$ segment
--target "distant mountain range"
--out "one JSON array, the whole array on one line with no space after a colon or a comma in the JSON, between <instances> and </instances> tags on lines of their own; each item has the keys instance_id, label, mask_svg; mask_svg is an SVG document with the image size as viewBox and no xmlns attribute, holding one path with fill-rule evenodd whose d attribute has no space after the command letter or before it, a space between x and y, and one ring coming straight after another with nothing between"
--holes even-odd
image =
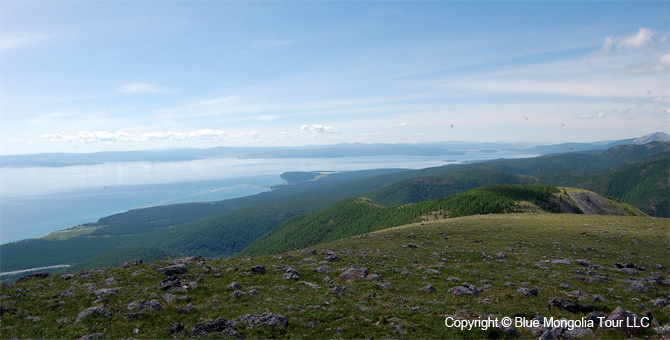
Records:
<instances>
[{"instance_id":1,"label":"distant mountain range","mask_svg":"<svg viewBox=\"0 0 670 340\"><path fill-rule=\"evenodd\" d=\"M560 153L599 150L605 150L617 145L644 144L654 141L670 141L670 136L662 132L656 132L639 138L588 143L567 143L552 145L535 145L527 143L486 143L452 142L409 144L380 144L346 143L327 146L279 147L219 147L203 149L182 149L102 152L77 154L71 153L51 153L20 155L0 155L0 167L22 167L39 166L52 167L97 164L108 162L122 162L151 161L155 162L184 161L211 158L231 157L242 158L319 158L381 156L393 155L406 156L450 156L463 155L469 152L483 152L494 153L500 151L513 151L533 153L541 155Z\"/></svg>"}]
</instances>

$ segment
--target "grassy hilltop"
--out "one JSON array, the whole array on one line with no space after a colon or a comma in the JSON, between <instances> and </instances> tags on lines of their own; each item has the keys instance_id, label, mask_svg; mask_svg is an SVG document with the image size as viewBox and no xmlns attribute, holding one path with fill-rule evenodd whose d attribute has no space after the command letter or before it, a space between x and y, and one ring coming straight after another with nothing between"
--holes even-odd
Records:
<instances>
[{"instance_id":1,"label":"grassy hilltop","mask_svg":"<svg viewBox=\"0 0 670 340\"><path fill-rule=\"evenodd\" d=\"M668 267L670 221L663 218L566 214L525 213L498 215L481 215L422 222L361 235L279 255L222 259L186 259L166 261L84 271L72 275L28 278L0 288L3 338L74 338L91 335L107 338L221 338L222 332L229 337L267 338L537 338L538 329L518 328L462 331L444 326L445 316L472 319L490 316L566 318L576 320L595 312L609 314L619 306L640 316L649 316L661 325L670 323ZM607 339L631 336L661 338L651 327L635 332L596 328L554 331L564 339L576 334ZM349 281L339 277L347 268L366 269L369 278ZM548 304L560 298L570 302L558 307ZM175 269L170 274L160 270L167 267Z\"/></svg>"}]
</instances>

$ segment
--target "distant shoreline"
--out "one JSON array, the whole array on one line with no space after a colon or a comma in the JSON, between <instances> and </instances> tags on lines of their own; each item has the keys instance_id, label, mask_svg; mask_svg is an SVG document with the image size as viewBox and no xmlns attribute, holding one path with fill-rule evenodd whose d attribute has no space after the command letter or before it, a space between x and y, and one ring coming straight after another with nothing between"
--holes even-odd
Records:
<instances>
[{"instance_id":1,"label":"distant shoreline","mask_svg":"<svg viewBox=\"0 0 670 340\"><path fill-rule=\"evenodd\" d=\"M5 276L10 276L23 273L48 269L52 269L65 268L70 267L70 265L64 264L62 265L58 265L39 267L26 269L22 270L7 272L0 272L0 277Z\"/></svg>"}]
</instances>

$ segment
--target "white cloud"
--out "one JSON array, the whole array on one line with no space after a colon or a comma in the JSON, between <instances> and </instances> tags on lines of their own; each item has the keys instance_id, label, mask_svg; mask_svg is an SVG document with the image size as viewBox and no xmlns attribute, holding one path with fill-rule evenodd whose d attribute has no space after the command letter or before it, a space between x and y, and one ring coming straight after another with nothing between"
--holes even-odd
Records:
<instances>
[{"instance_id":1,"label":"white cloud","mask_svg":"<svg viewBox=\"0 0 670 340\"><path fill-rule=\"evenodd\" d=\"M670 54L666 54L661 56L660 56L658 60L660 64L668 66L670 66Z\"/></svg>"},{"instance_id":2,"label":"white cloud","mask_svg":"<svg viewBox=\"0 0 670 340\"><path fill-rule=\"evenodd\" d=\"M404 122L402 122L397 125L397 126L401 127L405 127L409 125L408 124Z\"/></svg>"},{"instance_id":3,"label":"white cloud","mask_svg":"<svg viewBox=\"0 0 670 340\"><path fill-rule=\"evenodd\" d=\"M145 83L129 83L131 84L126 84L119 87L119 92L129 94L138 94L159 93L166 93L171 92L167 89L153 84Z\"/></svg>"},{"instance_id":4,"label":"white cloud","mask_svg":"<svg viewBox=\"0 0 670 340\"><path fill-rule=\"evenodd\" d=\"M50 141L59 141L85 143L87 144L94 143L128 143L147 142L160 140L181 141L216 140L245 137L249 136L255 139L260 138L260 134L256 131L231 134L225 131L209 129L201 129L187 132L177 132L171 131L163 132L155 131L138 135L122 131L118 131L114 133L103 131L89 132L91 131L80 131L76 134L72 135L58 134L45 134L40 137Z\"/></svg>"},{"instance_id":5,"label":"white cloud","mask_svg":"<svg viewBox=\"0 0 670 340\"><path fill-rule=\"evenodd\" d=\"M300 129L300 133L322 134L338 134L341 132L340 131L334 128L328 126L324 126L319 124L313 124L311 125L303 124Z\"/></svg>"},{"instance_id":6,"label":"white cloud","mask_svg":"<svg viewBox=\"0 0 670 340\"><path fill-rule=\"evenodd\" d=\"M18 49L24 46L35 42L41 39L40 37L36 36L22 35L24 36L11 36L2 34L0 37L0 52L2 52L13 49Z\"/></svg>"},{"instance_id":7,"label":"white cloud","mask_svg":"<svg viewBox=\"0 0 670 340\"><path fill-rule=\"evenodd\" d=\"M666 96L660 97L662 96L659 96L651 98L651 101L655 103L670 103L670 97Z\"/></svg>"},{"instance_id":8,"label":"white cloud","mask_svg":"<svg viewBox=\"0 0 670 340\"><path fill-rule=\"evenodd\" d=\"M584 114L579 117L582 119L601 119L606 117L605 113L601 111L599 112L597 112L588 114Z\"/></svg>"},{"instance_id":9,"label":"white cloud","mask_svg":"<svg viewBox=\"0 0 670 340\"><path fill-rule=\"evenodd\" d=\"M382 133L378 132L367 132L365 133L361 133L362 136L372 136L379 135Z\"/></svg>"},{"instance_id":10,"label":"white cloud","mask_svg":"<svg viewBox=\"0 0 670 340\"><path fill-rule=\"evenodd\" d=\"M606 38L601 50L606 52L611 50L612 47L616 46L618 50L640 48L648 45L653 42L653 37L658 33L652 29L644 28L639 28L638 33L619 38L614 38L610 36Z\"/></svg>"}]
</instances>

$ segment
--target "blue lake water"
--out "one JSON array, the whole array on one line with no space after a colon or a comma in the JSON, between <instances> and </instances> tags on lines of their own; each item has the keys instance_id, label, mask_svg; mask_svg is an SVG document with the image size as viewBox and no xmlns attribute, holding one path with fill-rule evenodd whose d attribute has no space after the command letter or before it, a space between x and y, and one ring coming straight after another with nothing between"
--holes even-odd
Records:
<instances>
[{"instance_id":1,"label":"blue lake water","mask_svg":"<svg viewBox=\"0 0 670 340\"><path fill-rule=\"evenodd\" d=\"M282 183L281 173L288 171L346 171L385 168L400 168L417 169L447 164L444 157L379 156L308 159L253 159L217 158L178 162L122 162L64 167L44 167L0 168L0 244L43 236L51 232L90 222L94 222L103 217L138 207L177 203L220 200L251 195L269 190L268 186ZM535 156L515 153L502 153L488 154L477 153L449 158L454 161L477 160L505 157L512 158Z\"/></svg>"}]
</instances>

